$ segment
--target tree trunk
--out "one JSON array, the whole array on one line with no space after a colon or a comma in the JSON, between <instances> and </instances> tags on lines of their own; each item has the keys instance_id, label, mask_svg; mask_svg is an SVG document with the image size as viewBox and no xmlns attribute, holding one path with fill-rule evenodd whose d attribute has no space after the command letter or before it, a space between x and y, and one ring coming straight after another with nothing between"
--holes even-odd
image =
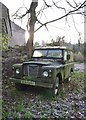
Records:
<instances>
[{"instance_id":1,"label":"tree trunk","mask_svg":"<svg viewBox=\"0 0 86 120\"><path fill-rule=\"evenodd\" d=\"M30 59L32 56L33 46L34 34L34 30L36 19L36 14L35 10L38 4L38 1L37 3L36 0L35 0L36 1L34 2L32 2L30 8L30 19L29 28L30 26L29 33L29 38L27 42L27 54ZM33 0L33 1L34 1L34 0Z\"/></svg>"}]
</instances>

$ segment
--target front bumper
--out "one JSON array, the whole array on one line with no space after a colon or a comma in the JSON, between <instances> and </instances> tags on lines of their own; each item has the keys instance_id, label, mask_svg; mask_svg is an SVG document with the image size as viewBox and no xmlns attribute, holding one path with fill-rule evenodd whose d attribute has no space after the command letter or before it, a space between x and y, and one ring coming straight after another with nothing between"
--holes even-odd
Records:
<instances>
[{"instance_id":1,"label":"front bumper","mask_svg":"<svg viewBox=\"0 0 86 120\"><path fill-rule=\"evenodd\" d=\"M27 85L36 86L48 88L53 88L53 84L44 82L37 81L33 81L22 79L11 78L9 79L15 83L18 83Z\"/></svg>"}]
</instances>

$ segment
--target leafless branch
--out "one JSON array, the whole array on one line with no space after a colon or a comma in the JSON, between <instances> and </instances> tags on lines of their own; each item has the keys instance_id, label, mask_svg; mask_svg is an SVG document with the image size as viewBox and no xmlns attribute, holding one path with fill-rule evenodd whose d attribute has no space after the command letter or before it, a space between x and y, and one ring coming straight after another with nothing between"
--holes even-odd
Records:
<instances>
[{"instance_id":1,"label":"leafless branch","mask_svg":"<svg viewBox=\"0 0 86 120\"><path fill-rule=\"evenodd\" d=\"M55 4L49 5L49 7L46 6L48 5L46 5L37 12L37 16L42 12L47 9L51 7L51 9L54 5ZM56 4L58 3L63 0L60 0L55 3ZM44 4L45 4L45 3L44 2Z\"/></svg>"},{"instance_id":2,"label":"leafless branch","mask_svg":"<svg viewBox=\"0 0 86 120\"><path fill-rule=\"evenodd\" d=\"M56 4L62 0L59 0L58 2L54 2L54 0L52 0L53 4L52 5L48 5L45 0L43 0L44 2L43 6L41 8L37 13L37 18L40 13L41 13L41 16L45 13L43 12L44 10L53 6L54 6L59 9L63 9L65 12L65 14L62 16L56 19L43 23L39 20L37 19L37 22L40 23L40 27L35 30L35 32L39 30L42 26L45 26L47 29L47 26L46 25L53 22L57 21L61 19L66 18L66 23L67 21L67 16L73 14L78 14L85 15L85 13L81 11L82 12L78 11L85 6L86 0L81 4L78 4L74 1L76 0L73 0L75 4L75 6L73 6L68 0L64 0L68 3L68 5L74 9L75 10L72 10L66 13L66 9L66 8L58 6L58 5ZM13 17L14 15L14 19L21 19L27 15L28 14L29 16L30 11L30 7L29 9L25 8L28 10L24 13L26 14L20 15L18 14L19 10L23 8L21 7L14 13ZM28 22L30 18L28 16Z\"/></svg>"},{"instance_id":3,"label":"leafless branch","mask_svg":"<svg viewBox=\"0 0 86 120\"><path fill-rule=\"evenodd\" d=\"M25 14L24 14L20 17L21 19L29 13L30 13L30 9L28 10L27 10Z\"/></svg>"},{"instance_id":4,"label":"leafless branch","mask_svg":"<svg viewBox=\"0 0 86 120\"><path fill-rule=\"evenodd\" d=\"M46 1L44 0L43 0L45 4L47 7L51 7L51 5L48 5Z\"/></svg>"},{"instance_id":5,"label":"leafless branch","mask_svg":"<svg viewBox=\"0 0 86 120\"><path fill-rule=\"evenodd\" d=\"M44 25L38 20L37 18L38 23L42 25Z\"/></svg>"},{"instance_id":6,"label":"leafless branch","mask_svg":"<svg viewBox=\"0 0 86 120\"><path fill-rule=\"evenodd\" d=\"M76 4L75 0L73 0L76 6L77 7L78 7L77 2Z\"/></svg>"},{"instance_id":7,"label":"leafless branch","mask_svg":"<svg viewBox=\"0 0 86 120\"><path fill-rule=\"evenodd\" d=\"M33 2L32 2L30 7L26 12L25 14L19 16L17 13L18 13L20 9L19 8L13 16L16 16L17 16L17 19L21 19L26 16L26 15L32 11L33 6ZM36 2L35 6L37 6L38 3ZM15 18L16 18L16 17L15 17Z\"/></svg>"},{"instance_id":8,"label":"leafless branch","mask_svg":"<svg viewBox=\"0 0 86 120\"><path fill-rule=\"evenodd\" d=\"M68 27L70 27L70 25L69 25L67 16L66 15L65 24L67 23Z\"/></svg>"},{"instance_id":9,"label":"leafless branch","mask_svg":"<svg viewBox=\"0 0 86 120\"><path fill-rule=\"evenodd\" d=\"M45 8L45 4L43 4L40 10L36 13L37 15L36 16L40 15L40 14Z\"/></svg>"},{"instance_id":10,"label":"leafless branch","mask_svg":"<svg viewBox=\"0 0 86 120\"><path fill-rule=\"evenodd\" d=\"M75 14L79 14L85 16L85 12L75 12L74 14L73 12L73 16Z\"/></svg>"},{"instance_id":11,"label":"leafless branch","mask_svg":"<svg viewBox=\"0 0 86 120\"><path fill-rule=\"evenodd\" d=\"M78 11L79 9L83 8L84 4L85 6L86 1L83 2L83 3L79 5L76 9L70 11L64 15L56 19L43 23L40 27L35 30L35 32L39 30L41 27L50 23L55 22L69 15L74 14L74 12Z\"/></svg>"},{"instance_id":12,"label":"leafless branch","mask_svg":"<svg viewBox=\"0 0 86 120\"><path fill-rule=\"evenodd\" d=\"M12 17L17 15L17 14L22 7L20 7L12 16Z\"/></svg>"},{"instance_id":13,"label":"leafless branch","mask_svg":"<svg viewBox=\"0 0 86 120\"><path fill-rule=\"evenodd\" d=\"M52 1L56 8L61 9L63 9L65 12L66 14L66 9L62 7L57 6L55 2L52 0Z\"/></svg>"},{"instance_id":14,"label":"leafless branch","mask_svg":"<svg viewBox=\"0 0 86 120\"><path fill-rule=\"evenodd\" d=\"M46 24L45 27L48 32L48 28Z\"/></svg>"},{"instance_id":15,"label":"leafless branch","mask_svg":"<svg viewBox=\"0 0 86 120\"><path fill-rule=\"evenodd\" d=\"M69 5L70 7L75 8L77 8L73 6L69 1L65 0Z\"/></svg>"},{"instance_id":16,"label":"leafless branch","mask_svg":"<svg viewBox=\"0 0 86 120\"><path fill-rule=\"evenodd\" d=\"M38 23L42 25L44 25L38 20L37 18ZM45 27L47 30L48 32L48 28L46 24L45 23Z\"/></svg>"},{"instance_id":17,"label":"leafless branch","mask_svg":"<svg viewBox=\"0 0 86 120\"><path fill-rule=\"evenodd\" d=\"M77 32L79 33L79 32L76 27L75 21L73 16L72 14L72 18L73 20L74 26Z\"/></svg>"},{"instance_id":18,"label":"leafless branch","mask_svg":"<svg viewBox=\"0 0 86 120\"><path fill-rule=\"evenodd\" d=\"M45 3L42 9L41 7L41 10L38 12L37 17L40 15L40 19L39 17L40 20L43 14L46 18L45 12L44 14Z\"/></svg>"}]
</instances>

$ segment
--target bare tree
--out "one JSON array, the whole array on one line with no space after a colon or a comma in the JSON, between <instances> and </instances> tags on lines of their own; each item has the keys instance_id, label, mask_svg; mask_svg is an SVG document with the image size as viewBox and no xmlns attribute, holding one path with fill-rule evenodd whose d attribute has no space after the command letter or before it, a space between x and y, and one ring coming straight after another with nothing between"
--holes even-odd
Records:
<instances>
[{"instance_id":1,"label":"bare tree","mask_svg":"<svg viewBox=\"0 0 86 120\"><path fill-rule=\"evenodd\" d=\"M32 56L33 45L34 33L34 27L36 20L36 15L35 10L38 4L37 0L34 0L37 2L32 2L29 10L30 16L30 20L29 24L30 28L29 33L30 36L27 42L27 53L30 59Z\"/></svg>"},{"instance_id":2,"label":"bare tree","mask_svg":"<svg viewBox=\"0 0 86 120\"><path fill-rule=\"evenodd\" d=\"M55 22L64 18L66 19L67 22L67 16L72 15L78 14L83 15L85 15L85 12L83 10L84 6L85 8L86 0L81 3L79 3L74 0L72 0L72 2L67 1L69 0L65 0L65 1L68 5L70 8L68 11L65 7L62 6L64 5L60 6L57 4L60 2L62 2L62 0L57 1L53 0L52 0L52 4L48 4L48 1L46 0L41 1L43 2L43 4L40 10L36 12L36 7L38 6L38 2L42 2L37 0L32 0L31 4L29 9L26 8L26 12L24 14L20 15L18 14L20 9L22 8L19 8L19 10L17 10L13 16L15 19L23 19L27 14L31 14L29 15L28 16L28 21L29 21L27 25L27 30L29 25L29 29L28 31L30 35L30 36L27 43L27 53L29 53L28 55L31 59L33 46L34 32L35 32L42 28L44 25L45 27L48 31L48 24ZM60 10L60 9L64 11L64 15L62 15L62 16L55 19L51 20L48 21L43 23L42 21L41 23L41 19L39 19L41 18L44 13L45 16L44 10L48 9L53 7L53 6ZM39 27L36 29L34 29L34 27L35 23L39 24ZM74 23L74 18L73 21ZM40 16L40 18L38 17Z\"/></svg>"}]
</instances>

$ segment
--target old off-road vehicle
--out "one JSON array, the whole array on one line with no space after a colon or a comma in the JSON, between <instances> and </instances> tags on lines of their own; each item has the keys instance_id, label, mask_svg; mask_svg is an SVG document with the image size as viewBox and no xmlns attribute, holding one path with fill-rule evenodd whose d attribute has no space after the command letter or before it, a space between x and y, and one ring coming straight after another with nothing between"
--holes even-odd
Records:
<instances>
[{"instance_id":1,"label":"old off-road vehicle","mask_svg":"<svg viewBox=\"0 0 86 120\"><path fill-rule=\"evenodd\" d=\"M73 73L74 67L73 58L73 54L72 52L67 50L66 47L61 47L62 46L58 47L48 47L38 48L34 49L32 59L26 62L24 62L21 64L14 64L13 67L14 71L14 75L13 78L11 78L15 83L16 88L18 89L23 88L23 85L37 86L47 88L51 88L53 95L56 95L58 92L59 87L65 79L66 80L70 80L71 74Z\"/></svg>"}]
</instances>

